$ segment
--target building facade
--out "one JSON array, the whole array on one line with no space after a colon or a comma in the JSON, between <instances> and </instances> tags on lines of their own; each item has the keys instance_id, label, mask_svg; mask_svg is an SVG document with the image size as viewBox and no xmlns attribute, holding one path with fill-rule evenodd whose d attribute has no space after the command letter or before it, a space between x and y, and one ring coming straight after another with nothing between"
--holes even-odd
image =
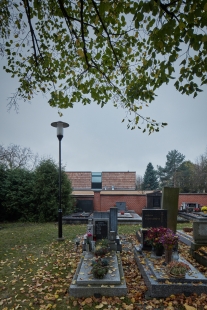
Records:
<instances>
[{"instance_id":1,"label":"building facade","mask_svg":"<svg viewBox=\"0 0 207 310\"><path fill-rule=\"evenodd\" d=\"M142 209L146 208L147 202L147 194L154 192L152 191L136 191L136 172L127 172L65 172L68 176L72 183L73 191L73 197L78 201L85 201L90 200L92 203L94 211L107 211L117 203L115 202L125 202L128 210L134 210L137 214L142 215ZM179 198L178 207L180 207L183 202L190 203L197 203L201 206L207 205L207 193L199 194L193 194L179 194Z\"/></svg>"},{"instance_id":2,"label":"building facade","mask_svg":"<svg viewBox=\"0 0 207 310\"><path fill-rule=\"evenodd\" d=\"M131 172L127 171L129 172L66 172L67 176L71 180L73 189L77 191L78 190L135 190L136 188L136 172Z\"/></svg>"}]
</instances>

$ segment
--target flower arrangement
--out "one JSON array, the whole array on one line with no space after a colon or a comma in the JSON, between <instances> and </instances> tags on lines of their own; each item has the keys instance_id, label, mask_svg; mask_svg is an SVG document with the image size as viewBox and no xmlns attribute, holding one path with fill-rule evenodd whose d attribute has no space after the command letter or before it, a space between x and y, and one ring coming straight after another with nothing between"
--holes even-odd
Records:
<instances>
[{"instance_id":1,"label":"flower arrangement","mask_svg":"<svg viewBox=\"0 0 207 310\"><path fill-rule=\"evenodd\" d=\"M94 252L95 256L105 256L109 251L108 244L108 240L106 239L102 239L101 241L100 239L96 245L95 250Z\"/></svg>"},{"instance_id":2,"label":"flower arrangement","mask_svg":"<svg viewBox=\"0 0 207 310\"><path fill-rule=\"evenodd\" d=\"M207 206L203 206L201 209L202 212L207 211Z\"/></svg>"},{"instance_id":3,"label":"flower arrangement","mask_svg":"<svg viewBox=\"0 0 207 310\"><path fill-rule=\"evenodd\" d=\"M166 249L172 249L174 245L176 245L179 239L178 235L175 234L171 229L167 229L166 233L161 236L160 241Z\"/></svg>"},{"instance_id":4,"label":"flower arrangement","mask_svg":"<svg viewBox=\"0 0 207 310\"><path fill-rule=\"evenodd\" d=\"M167 232L167 228L161 227L157 227L159 228L150 228L147 233L146 237L146 241L148 241L154 248L161 247L163 246L161 241L160 238Z\"/></svg>"},{"instance_id":5,"label":"flower arrangement","mask_svg":"<svg viewBox=\"0 0 207 310\"><path fill-rule=\"evenodd\" d=\"M195 207L194 212L200 212L200 208L196 208Z\"/></svg>"},{"instance_id":6,"label":"flower arrangement","mask_svg":"<svg viewBox=\"0 0 207 310\"><path fill-rule=\"evenodd\" d=\"M101 279L107 274L109 269L108 265L108 261L106 259L102 259L100 258L92 262L92 267L91 271L95 279L96 278Z\"/></svg>"},{"instance_id":7,"label":"flower arrangement","mask_svg":"<svg viewBox=\"0 0 207 310\"><path fill-rule=\"evenodd\" d=\"M95 256L105 256L108 252L108 247L103 246L99 245L95 247L95 251L94 252Z\"/></svg>"},{"instance_id":8,"label":"flower arrangement","mask_svg":"<svg viewBox=\"0 0 207 310\"><path fill-rule=\"evenodd\" d=\"M188 265L182 262L176 261L171 261L167 266L168 273L170 273L170 275L174 276L181 277L185 276L186 272L191 268Z\"/></svg>"},{"instance_id":9,"label":"flower arrangement","mask_svg":"<svg viewBox=\"0 0 207 310\"><path fill-rule=\"evenodd\" d=\"M86 239L86 243L89 244L90 244L90 242L92 239L92 235L89 231L88 233L84 235L84 239Z\"/></svg>"}]
</instances>

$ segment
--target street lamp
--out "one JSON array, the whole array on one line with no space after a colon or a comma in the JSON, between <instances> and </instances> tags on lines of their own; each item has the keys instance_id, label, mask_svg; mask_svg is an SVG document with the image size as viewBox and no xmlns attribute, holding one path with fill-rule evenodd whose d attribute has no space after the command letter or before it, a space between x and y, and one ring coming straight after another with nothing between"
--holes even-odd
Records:
<instances>
[{"instance_id":1,"label":"street lamp","mask_svg":"<svg viewBox=\"0 0 207 310\"><path fill-rule=\"evenodd\" d=\"M63 240L62 235L62 215L61 198L61 141L63 137L63 128L69 127L69 124L64 122L58 121L59 122L55 122L51 123L51 126L57 128L57 137L59 141L59 201L58 218L58 240Z\"/></svg>"}]
</instances>

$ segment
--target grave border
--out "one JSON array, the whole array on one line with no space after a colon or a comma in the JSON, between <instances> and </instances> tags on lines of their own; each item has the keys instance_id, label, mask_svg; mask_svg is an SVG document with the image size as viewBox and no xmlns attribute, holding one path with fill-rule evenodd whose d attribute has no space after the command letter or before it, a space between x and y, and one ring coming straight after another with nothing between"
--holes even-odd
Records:
<instances>
[{"instance_id":1,"label":"grave border","mask_svg":"<svg viewBox=\"0 0 207 310\"><path fill-rule=\"evenodd\" d=\"M90 285L90 283L87 284L89 285L77 285L76 282L82 264L84 260L85 254L82 256L81 261L80 261L73 279L69 288L69 295L75 297L81 297L102 296L123 296L127 295L127 288L125 279L121 260L119 251L113 254L117 256L117 259L120 276L121 282L121 284L105 285L104 285L102 280L101 279L97 279L97 284Z\"/></svg>"},{"instance_id":2,"label":"grave border","mask_svg":"<svg viewBox=\"0 0 207 310\"><path fill-rule=\"evenodd\" d=\"M145 257L144 253L140 253L140 251L139 247L135 246L134 249L134 257L138 267L141 273L148 290L146 293L146 297L159 298L163 298L168 297L173 294L179 294L183 293L184 295L188 296L194 293L196 293L199 295L203 293L206 293L207 289L207 284L201 283L203 284L198 283L197 284L195 280L195 285L193 285L193 279L190 283L185 282L181 283L180 279L177 279L178 283L176 283L170 282L170 279L166 279L166 282L158 282L158 281L153 278L155 278L153 272L149 269L151 268L146 268L146 265L142 263L143 259L145 259Z\"/></svg>"}]
</instances>

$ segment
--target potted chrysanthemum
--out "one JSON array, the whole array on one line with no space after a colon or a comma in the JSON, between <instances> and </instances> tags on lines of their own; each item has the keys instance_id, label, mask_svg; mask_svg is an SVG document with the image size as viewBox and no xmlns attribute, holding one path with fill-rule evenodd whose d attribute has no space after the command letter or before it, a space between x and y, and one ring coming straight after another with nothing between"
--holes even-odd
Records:
<instances>
[{"instance_id":1,"label":"potted chrysanthemum","mask_svg":"<svg viewBox=\"0 0 207 310\"><path fill-rule=\"evenodd\" d=\"M181 277L185 277L186 273L190 268L189 265L186 264L182 262L178 261L174 261L170 262L167 266L167 270L170 276L181 278Z\"/></svg>"},{"instance_id":2,"label":"potted chrysanthemum","mask_svg":"<svg viewBox=\"0 0 207 310\"><path fill-rule=\"evenodd\" d=\"M173 248L174 247L177 245L179 239L178 235L174 233L171 229L167 229L166 233L162 236L161 235L160 241L163 245L165 249L165 262L168 263L170 262L172 258L172 254Z\"/></svg>"},{"instance_id":3,"label":"potted chrysanthemum","mask_svg":"<svg viewBox=\"0 0 207 310\"><path fill-rule=\"evenodd\" d=\"M108 262L106 259L104 259L99 258L94 261L92 261L92 269L91 271L95 279L96 278L100 279L104 278L104 277L108 272L109 269Z\"/></svg>"},{"instance_id":4,"label":"potted chrysanthemum","mask_svg":"<svg viewBox=\"0 0 207 310\"><path fill-rule=\"evenodd\" d=\"M203 206L201 209L201 210L203 213L207 213L207 206Z\"/></svg>"},{"instance_id":5,"label":"potted chrysanthemum","mask_svg":"<svg viewBox=\"0 0 207 310\"><path fill-rule=\"evenodd\" d=\"M163 253L163 249L164 251L163 245L160 239L162 235L163 236L167 231L167 228L161 227L153 227L155 228L150 228L147 232L146 237L146 241L151 245L154 250L156 255L159 256L161 256Z\"/></svg>"}]
</instances>

